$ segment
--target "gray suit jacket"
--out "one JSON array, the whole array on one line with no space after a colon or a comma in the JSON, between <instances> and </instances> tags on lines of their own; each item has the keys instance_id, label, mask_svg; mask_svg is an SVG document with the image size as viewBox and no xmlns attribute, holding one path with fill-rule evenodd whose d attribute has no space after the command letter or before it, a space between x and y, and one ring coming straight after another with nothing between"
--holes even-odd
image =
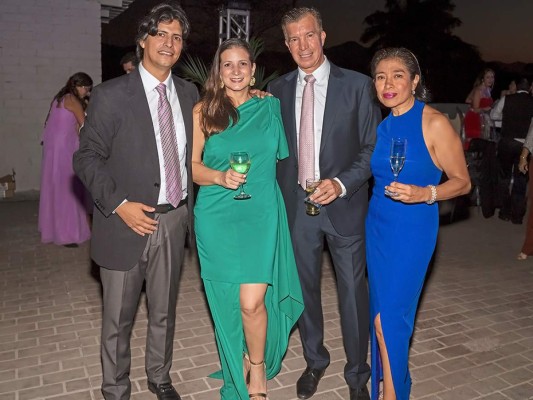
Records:
<instances>
[{"instance_id":1,"label":"gray suit jacket","mask_svg":"<svg viewBox=\"0 0 533 400\"><path fill-rule=\"evenodd\" d=\"M142 237L131 230L114 211L124 199L153 206L157 204L161 179L154 128L139 70L100 84L93 90L84 126L80 135L80 148L74 155L74 170L91 193L97 210L93 217L93 231L91 243L91 256L98 265L111 269L125 271L135 266L144 250L148 237ZM187 140L188 198L191 211L194 199L191 166L192 136L192 108L198 100L198 91L194 85L177 77L173 77L184 120Z\"/></svg>"},{"instance_id":2,"label":"gray suit jacket","mask_svg":"<svg viewBox=\"0 0 533 400\"><path fill-rule=\"evenodd\" d=\"M364 232L364 224L368 203L368 181L371 175L370 168L370 158L375 145L377 126L381 120L380 110L372 92L372 82L370 78L357 72L340 68L331 64L323 123L319 160L321 178L339 178L346 188L347 192L346 197L337 199L327 206L328 217L339 234L346 236ZM284 126L289 146L290 157L279 162L277 178L285 200L289 222L291 229L295 218L297 207L304 207L303 203L299 204L297 193L299 189L298 181L297 138L295 115L295 97L298 74L295 70L273 81L267 90L280 99Z\"/></svg>"}]
</instances>

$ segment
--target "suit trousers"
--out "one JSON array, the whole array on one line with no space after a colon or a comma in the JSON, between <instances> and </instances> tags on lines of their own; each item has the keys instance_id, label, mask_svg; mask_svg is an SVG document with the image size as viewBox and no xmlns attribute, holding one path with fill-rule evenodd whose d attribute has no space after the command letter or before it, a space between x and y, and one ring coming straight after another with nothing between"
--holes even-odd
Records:
<instances>
[{"instance_id":1,"label":"suit trousers","mask_svg":"<svg viewBox=\"0 0 533 400\"><path fill-rule=\"evenodd\" d=\"M327 206L321 208L320 215L310 216L306 214L304 200L306 195L304 189L298 189L298 204L295 221L291 234L299 276L303 294L305 308L298 324L307 366L316 369L324 369L330 364L330 356L324 345L324 322L321 295L321 274L324 238L326 238L332 259L336 277L342 335L347 361L344 370L345 379L349 387L359 388L365 385L370 376L370 368L366 361L368 349L369 331L369 310L368 289L365 276L366 264L364 235L342 236L336 232L328 216ZM334 201L346 201L341 198Z\"/></svg>"},{"instance_id":2,"label":"suit trousers","mask_svg":"<svg viewBox=\"0 0 533 400\"><path fill-rule=\"evenodd\" d=\"M510 219L515 223L521 223L526 212L526 194L528 177L520 172L518 168L519 159L522 148L522 143L510 138L502 138L498 145L498 159L500 164L499 191L502 205L500 211L500 217Z\"/></svg>"},{"instance_id":3,"label":"suit trousers","mask_svg":"<svg viewBox=\"0 0 533 400\"><path fill-rule=\"evenodd\" d=\"M126 400L130 398L131 384L129 377L131 361L130 337L144 281L146 281L146 292L148 319L145 358L145 366L148 380L156 384L171 383L170 372L172 359L178 284L185 251L184 246L188 222L188 211L186 205L165 214L155 214L154 219L158 221L157 230L149 236L146 246L137 264L129 271L117 271L100 267L100 273L103 289L102 337L101 343L103 380L102 392L106 400Z\"/></svg>"},{"instance_id":4,"label":"suit trousers","mask_svg":"<svg viewBox=\"0 0 533 400\"><path fill-rule=\"evenodd\" d=\"M528 186L529 208L527 220L526 231L524 242L521 249L521 252L530 256L533 255L533 158L531 158L528 164L528 169L529 179Z\"/></svg>"}]
</instances>

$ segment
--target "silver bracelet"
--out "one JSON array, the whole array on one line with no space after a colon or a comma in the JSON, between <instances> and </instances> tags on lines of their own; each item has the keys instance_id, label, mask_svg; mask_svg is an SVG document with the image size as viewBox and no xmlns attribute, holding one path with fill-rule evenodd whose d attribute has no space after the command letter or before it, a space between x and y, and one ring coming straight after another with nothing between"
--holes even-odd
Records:
<instances>
[{"instance_id":1,"label":"silver bracelet","mask_svg":"<svg viewBox=\"0 0 533 400\"><path fill-rule=\"evenodd\" d=\"M431 192L431 196L430 200L429 200L425 202L429 205L434 204L437 198L437 190L435 186L433 185L429 185L426 187L430 188Z\"/></svg>"}]
</instances>

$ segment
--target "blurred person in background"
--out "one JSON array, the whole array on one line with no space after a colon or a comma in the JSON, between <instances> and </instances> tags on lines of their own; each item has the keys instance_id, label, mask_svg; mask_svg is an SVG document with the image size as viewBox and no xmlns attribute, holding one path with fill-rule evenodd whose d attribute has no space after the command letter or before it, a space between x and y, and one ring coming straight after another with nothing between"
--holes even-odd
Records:
<instances>
[{"instance_id":1,"label":"blurred person in background","mask_svg":"<svg viewBox=\"0 0 533 400\"><path fill-rule=\"evenodd\" d=\"M80 180L75 175L72 164L73 153L79 148L79 129L84 124L85 116L86 101L92 88L93 82L90 76L83 72L78 72L70 77L65 85L53 98L46 121L42 137L43 151L38 225L42 243L53 243L70 247L76 247L90 238L90 231L87 208L88 194Z\"/></svg>"},{"instance_id":2,"label":"blurred person in background","mask_svg":"<svg viewBox=\"0 0 533 400\"><path fill-rule=\"evenodd\" d=\"M502 90L500 94L500 98L504 97L504 96L516 93L517 89L516 82L515 80L511 80L509 84L507 89Z\"/></svg>"},{"instance_id":3,"label":"blurred person in background","mask_svg":"<svg viewBox=\"0 0 533 400\"><path fill-rule=\"evenodd\" d=\"M138 60L135 53L133 52L128 52L121 58L120 63L125 73L128 74L135 70L137 68Z\"/></svg>"},{"instance_id":4,"label":"blurred person in background","mask_svg":"<svg viewBox=\"0 0 533 400\"><path fill-rule=\"evenodd\" d=\"M470 107L465 116L464 124L465 126L465 149L467 149L471 139L481 137L488 138L491 124L488 112L490 112L493 102L491 95L491 91L494 85L495 79L495 73L491 68L485 68L477 77L473 87L465 101Z\"/></svg>"},{"instance_id":5,"label":"blurred person in background","mask_svg":"<svg viewBox=\"0 0 533 400\"><path fill-rule=\"evenodd\" d=\"M508 95L516 93L516 80L512 80L509 84L507 89L502 90L500 94L500 98L494 103L490 112L490 117L493 123L495 130L496 135L494 139L498 142L501 134L501 127L502 123L501 118L501 112L497 114L495 110L499 108L498 104Z\"/></svg>"},{"instance_id":6,"label":"blurred person in background","mask_svg":"<svg viewBox=\"0 0 533 400\"><path fill-rule=\"evenodd\" d=\"M515 224L521 224L526 211L526 193L528 177L519 171L519 162L524 141L527 135L533 113L533 98L529 93L530 83L527 78L520 78L517 82L517 93L505 96L498 102L491 113L491 117L502 120L501 136L498 146L498 158L500 166L499 187L499 192L501 203L499 218L506 221L510 220Z\"/></svg>"},{"instance_id":7,"label":"blurred person in background","mask_svg":"<svg viewBox=\"0 0 533 400\"><path fill-rule=\"evenodd\" d=\"M528 256L533 255L533 187L533 158L530 156L533 151L533 117L532 119L529 128L520 156L518 165L519 171L523 174L527 174L529 171L528 195L530 202L530 206L526 227L526 232L524 242L522 246L521 251L516 258L520 261L526 260Z\"/></svg>"}]
</instances>

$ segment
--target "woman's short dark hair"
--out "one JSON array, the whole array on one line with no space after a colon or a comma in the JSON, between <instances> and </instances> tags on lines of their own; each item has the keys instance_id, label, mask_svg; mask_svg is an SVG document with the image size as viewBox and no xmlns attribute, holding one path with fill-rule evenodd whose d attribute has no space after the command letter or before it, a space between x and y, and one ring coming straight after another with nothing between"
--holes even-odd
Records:
<instances>
[{"instance_id":1,"label":"woman's short dark hair","mask_svg":"<svg viewBox=\"0 0 533 400\"><path fill-rule=\"evenodd\" d=\"M404 64L410 76L410 80L414 79L415 75L419 75L419 81L415 89L414 97L421 101L428 102L431 96L424 83L419 63L415 55L409 50L403 47L388 47L390 48L379 49L374 55L371 62L371 75L374 80L375 78L377 65L382 61L388 59L398 59Z\"/></svg>"},{"instance_id":2,"label":"woman's short dark hair","mask_svg":"<svg viewBox=\"0 0 533 400\"><path fill-rule=\"evenodd\" d=\"M137 60L142 60L144 53L144 49L140 46L140 42L146 39L148 35L153 36L157 34L159 23L164 22L169 23L175 20L181 24L183 40L187 38L190 29L190 25L186 15L182 8L178 4L171 2L159 4L152 8L150 12L140 21L136 38L137 47L136 48Z\"/></svg>"}]
</instances>

